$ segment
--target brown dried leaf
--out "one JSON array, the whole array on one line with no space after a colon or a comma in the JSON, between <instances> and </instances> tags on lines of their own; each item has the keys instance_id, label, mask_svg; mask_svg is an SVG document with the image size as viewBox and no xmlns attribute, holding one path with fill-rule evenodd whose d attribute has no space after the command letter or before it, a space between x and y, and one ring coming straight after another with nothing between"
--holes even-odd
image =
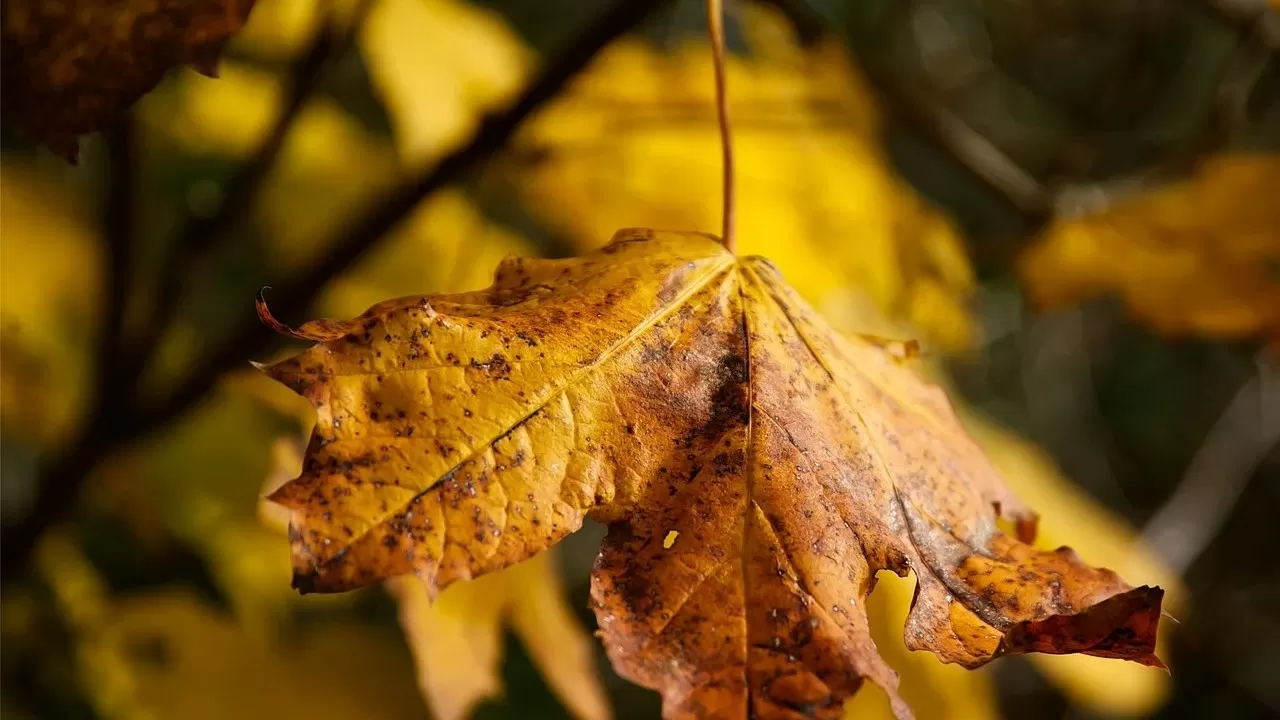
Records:
<instances>
[{"instance_id":1,"label":"brown dried leaf","mask_svg":"<svg viewBox=\"0 0 1280 720\"><path fill-rule=\"evenodd\" d=\"M976 668L1001 653L1080 652L1159 665L1152 653L1162 591L1129 587L1114 572L1090 568L1065 547L1048 553L1029 547L1035 517L1015 500L957 421L943 392L920 381L896 352L828 329L764 257L734 257L709 235L626 229L598 253L571 260L507 259L486 291L389 300L351 321L307 324L294 333L320 343L266 371L312 401L319 415L301 475L271 496L289 509L296 588L331 593L414 572L433 589L519 562L577 529L588 514L610 527L593 574L593 600L608 652L620 673L663 694L666 718L839 717L843 701L867 678L887 691L899 717L911 714L896 694L897 676L879 656L869 633L865 604L878 571L915 572L919 583L905 632L908 648L930 650L943 660ZM997 508L1018 525L1018 541L996 529Z\"/></svg>"},{"instance_id":2,"label":"brown dried leaf","mask_svg":"<svg viewBox=\"0 0 1280 720\"><path fill-rule=\"evenodd\" d=\"M2 23L3 53L2 88L4 112L25 132L68 160L76 159L78 136L102 129L139 98L154 87L169 68L186 63L204 74L214 76L223 43L244 25L254 0L67 0L59 3L36 0L11 0L4 4Z\"/></svg>"}]
</instances>

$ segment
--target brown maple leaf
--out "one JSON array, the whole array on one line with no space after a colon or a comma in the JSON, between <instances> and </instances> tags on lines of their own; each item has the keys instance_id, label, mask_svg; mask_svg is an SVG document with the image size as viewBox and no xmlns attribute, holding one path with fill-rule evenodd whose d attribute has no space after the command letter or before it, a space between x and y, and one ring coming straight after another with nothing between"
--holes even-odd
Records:
<instances>
[{"instance_id":1,"label":"brown maple leaf","mask_svg":"<svg viewBox=\"0 0 1280 720\"><path fill-rule=\"evenodd\" d=\"M710 235L626 230L596 254L570 260L507 259L486 291L388 300L349 322L309 323L291 333L320 343L265 370L312 401L319 415L301 475L271 496L290 509L295 586L304 591L340 591L415 572L432 588L501 568L538 552L577 529L588 515L610 526L592 578L593 602L609 655L620 673L663 694L665 718L835 717L866 677L887 691L900 717L910 713L896 694L897 675L880 658L868 632L865 602L879 570L917 574L917 593L906 627L907 645L973 668L1000 654L1080 652L1152 663L1162 590L1127 586L1114 572L1087 567L1066 547L1048 553L1028 546L1035 519L1004 488L992 467L960 427L942 390L923 384L884 343L844 337L830 330L762 257L735 257ZM1018 523L1020 542L997 530L997 510Z\"/></svg>"},{"instance_id":2,"label":"brown maple leaf","mask_svg":"<svg viewBox=\"0 0 1280 720\"><path fill-rule=\"evenodd\" d=\"M223 43L244 25L254 0L65 0L56 3L39 0L6 0L2 12L2 102L5 112L23 132L42 142L59 155L73 162L77 155L77 136L100 130L152 88L169 68L186 63L206 74L213 76Z\"/></svg>"}]
</instances>

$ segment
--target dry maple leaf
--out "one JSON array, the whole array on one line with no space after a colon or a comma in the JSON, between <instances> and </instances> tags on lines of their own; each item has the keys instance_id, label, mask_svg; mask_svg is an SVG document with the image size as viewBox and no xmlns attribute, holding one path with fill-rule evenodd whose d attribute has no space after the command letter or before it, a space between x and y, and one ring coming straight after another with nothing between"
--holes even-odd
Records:
<instances>
[{"instance_id":1,"label":"dry maple leaf","mask_svg":"<svg viewBox=\"0 0 1280 720\"><path fill-rule=\"evenodd\" d=\"M387 300L350 322L320 321L290 331L259 311L278 328L319 344L265 370L313 402L318 416L301 474L270 497L290 509L294 583L303 592L345 590L416 572L431 590L518 562L576 530L588 514L609 526L592 579L593 602L610 658L620 673L663 694L665 718L839 717L843 700L869 678L887 692L899 717L911 714L895 692L897 676L879 656L868 632L865 604L877 571L916 572L918 587L905 631L908 646L972 668L1002 653L1082 652L1152 664L1162 590L1128 587L1115 573L1088 567L1066 548L1046 553L1028 546L1035 519L1012 497L956 420L942 391L924 384L881 346L840 335L826 326L763 257L735 257L710 235L626 229L598 253L570 260L507 259L486 291ZM1020 542L996 529L996 508L1018 522Z\"/></svg>"},{"instance_id":2,"label":"dry maple leaf","mask_svg":"<svg viewBox=\"0 0 1280 720\"><path fill-rule=\"evenodd\" d=\"M206 74L214 75L223 43L245 23L254 0L70 0L50 3L39 0L8 0L3 6L3 108L20 128L69 161L77 156L77 136L101 129L155 85L169 68L186 63Z\"/></svg>"}]
</instances>

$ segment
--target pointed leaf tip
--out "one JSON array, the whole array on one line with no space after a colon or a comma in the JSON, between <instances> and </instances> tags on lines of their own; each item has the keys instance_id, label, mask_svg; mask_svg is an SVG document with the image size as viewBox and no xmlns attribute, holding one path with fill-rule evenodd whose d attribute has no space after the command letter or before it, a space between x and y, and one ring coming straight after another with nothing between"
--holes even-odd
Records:
<instances>
[{"instance_id":1,"label":"pointed leaf tip","mask_svg":"<svg viewBox=\"0 0 1280 720\"><path fill-rule=\"evenodd\" d=\"M188 62L188 66L200 74L211 79L218 79L220 75L219 68L222 50L222 43L216 43L196 53Z\"/></svg>"}]
</instances>

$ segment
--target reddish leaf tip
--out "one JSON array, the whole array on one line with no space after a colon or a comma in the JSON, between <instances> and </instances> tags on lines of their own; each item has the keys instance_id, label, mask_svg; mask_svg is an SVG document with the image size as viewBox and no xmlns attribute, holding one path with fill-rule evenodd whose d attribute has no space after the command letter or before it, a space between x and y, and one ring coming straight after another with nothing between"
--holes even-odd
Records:
<instances>
[{"instance_id":1,"label":"reddish leaf tip","mask_svg":"<svg viewBox=\"0 0 1280 720\"><path fill-rule=\"evenodd\" d=\"M1160 587L1140 586L1112 596L1077 613L1052 615L1044 619L1017 623L1006 634L994 656L1038 652L1050 654L1080 653L1133 661L1150 666L1164 668L1164 663L1155 657L1156 635L1164 592Z\"/></svg>"}]
</instances>

